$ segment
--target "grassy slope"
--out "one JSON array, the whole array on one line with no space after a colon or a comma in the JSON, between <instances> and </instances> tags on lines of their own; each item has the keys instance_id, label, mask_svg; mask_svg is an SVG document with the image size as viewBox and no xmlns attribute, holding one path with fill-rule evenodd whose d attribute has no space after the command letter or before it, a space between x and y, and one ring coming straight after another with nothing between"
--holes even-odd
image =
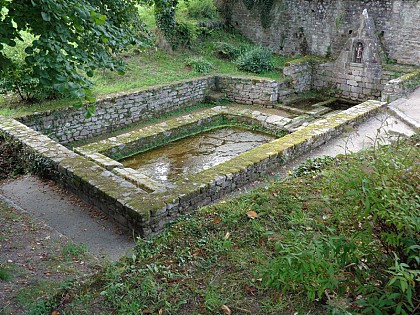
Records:
<instances>
[{"instance_id":1,"label":"grassy slope","mask_svg":"<svg viewBox=\"0 0 420 315\"><path fill-rule=\"evenodd\" d=\"M227 32L222 29L214 29L204 36L199 36L189 49L179 49L172 53L167 52L154 48L150 48L144 51L139 51L134 48L121 56L127 64L127 70L123 76L108 70L98 70L92 79L94 85L93 90L95 95L100 96L114 92L149 86L164 84L180 80L203 76L202 73L195 72L186 66L186 61L193 56L201 57L213 64L214 68L207 74L231 74L256 76L256 74L237 71L234 62L217 58L215 51L217 42L223 41L241 47L245 46L249 47L254 46L246 38L236 33ZM16 97L10 96L0 96L0 115L16 117L38 111L59 108L76 104L74 100L66 99L50 101L45 101L40 104L28 104L16 103ZM263 77L267 77L279 80L283 78L281 69L288 59L280 56L274 56L275 70L257 75ZM150 19L151 13L143 9L142 14L148 17L150 23L154 23L153 19Z\"/></svg>"},{"instance_id":2,"label":"grassy slope","mask_svg":"<svg viewBox=\"0 0 420 315\"><path fill-rule=\"evenodd\" d=\"M338 314L348 314L365 310L369 315L375 312L375 294L381 293L394 303L393 309L386 304L379 308L383 315L395 313L395 306L399 303L406 308L407 290L403 292L398 279L390 286L385 286L392 276L386 269L400 263L394 259L394 252L407 263L407 256L401 251L402 245L396 247L383 233L394 232L404 239L419 243L420 222L418 185L420 179L418 138L338 160L321 160L320 165L327 161L332 164L320 173L314 172L320 168L317 163L309 163L299 169L301 177L277 181L236 199L201 209L195 213L183 217L161 234L151 239L139 240L135 254L104 270L95 277L85 280L66 293L71 296L71 302L59 308L61 314L229 314L227 308L236 314L324 314L331 312ZM410 265L414 271L419 267L412 260ZM419 303L413 291L413 305ZM53 304L60 304L60 297Z\"/></svg>"}]
</instances>

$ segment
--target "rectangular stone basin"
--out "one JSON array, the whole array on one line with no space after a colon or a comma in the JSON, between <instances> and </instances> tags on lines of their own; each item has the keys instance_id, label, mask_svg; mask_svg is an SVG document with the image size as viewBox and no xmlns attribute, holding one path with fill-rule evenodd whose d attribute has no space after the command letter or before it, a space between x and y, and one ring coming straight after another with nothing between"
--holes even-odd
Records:
<instances>
[{"instance_id":1,"label":"rectangular stone basin","mask_svg":"<svg viewBox=\"0 0 420 315\"><path fill-rule=\"evenodd\" d=\"M264 133L237 127L223 127L214 129L192 136L188 137L143 153L137 154L119 161L124 167L133 169L157 182L162 185L172 184L181 179L208 169L227 161L240 154L248 151L260 145L276 139L274 136Z\"/></svg>"}]
</instances>

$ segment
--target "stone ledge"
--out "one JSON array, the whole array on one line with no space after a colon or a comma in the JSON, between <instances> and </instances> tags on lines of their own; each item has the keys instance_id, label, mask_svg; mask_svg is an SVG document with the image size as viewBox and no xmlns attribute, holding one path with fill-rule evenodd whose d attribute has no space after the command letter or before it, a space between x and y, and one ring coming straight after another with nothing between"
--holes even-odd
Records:
<instances>
[{"instance_id":1,"label":"stone ledge","mask_svg":"<svg viewBox=\"0 0 420 315\"><path fill-rule=\"evenodd\" d=\"M51 162L48 166L55 180L98 207L122 226L143 236L158 232L164 228L165 224L174 218L178 214L193 210L200 206L207 204L271 171L286 161L325 142L329 139L341 133L346 125L358 123L386 104L376 101L367 101L343 112L313 123L298 131L244 153L231 160L177 182L177 187L167 191L158 191L148 194L142 189L91 161L67 149L61 145L16 121L9 118L0 117L0 131L23 145L26 150L30 151L29 162L33 163L39 157ZM119 171L117 167L113 170Z\"/></svg>"}]
</instances>

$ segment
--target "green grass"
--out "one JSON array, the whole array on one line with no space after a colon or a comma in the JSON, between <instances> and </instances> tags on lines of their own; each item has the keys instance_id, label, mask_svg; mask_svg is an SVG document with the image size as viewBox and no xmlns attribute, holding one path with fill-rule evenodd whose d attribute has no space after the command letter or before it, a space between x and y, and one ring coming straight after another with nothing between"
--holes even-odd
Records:
<instances>
[{"instance_id":1,"label":"green grass","mask_svg":"<svg viewBox=\"0 0 420 315\"><path fill-rule=\"evenodd\" d=\"M243 36L237 33L226 32L221 29L215 29L205 36L199 37L190 49L180 49L172 53L154 48L150 48L144 51L139 51L134 48L121 56L127 64L127 70L123 76L109 70L98 70L92 79L94 84L93 88L94 94L98 97L116 92L151 86L166 84L176 81L203 76L186 65L191 57L202 57L214 66L208 75L223 74L256 76L282 80L283 76L281 70L288 58L274 55L275 70L257 75L249 73L238 71L234 63L230 61L219 59L214 52L218 41L224 41L242 47L249 47L254 45ZM23 116L35 112L40 112L75 105L77 100L65 99L44 101L40 103L28 104L20 103L14 95L0 96L0 115L12 117ZM143 9L142 14L150 16L149 9Z\"/></svg>"},{"instance_id":2,"label":"green grass","mask_svg":"<svg viewBox=\"0 0 420 315\"><path fill-rule=\"evenodd\" d=\"M70 243L66 245L61 249L61 253L64 258L71 259L80 259L84 257L86 255L87 251L87 247L85 244L77 243Z\"/></svg>"},{"instance_id":3,"label":"green grass","mask_svg":"<svg viewBox=\"0 0 420 315\"><path fill-rule=\"evenodd\" d=\"M419 274L418 259L420 203L417 187L419 180L419 136L412 139L353 155L307 163L296 173L296 177L269 183L265 186L238 198L201 209L193 214L185 215L159 235L137 242L134 254L109 267L94 277L83 280L83 289L77 283L67 292L71 297L62 314L92 313L139 314L225 314L227 308L235 314L345 314L360 313L373 314L377 308L387 314L398 313L399 307L409 313L419 301L415 289Z\"/></svg>"},{"instance_id":4,"label":"green grass","mask_svg":"<svg viewBox=\"0 0 420 315\"><path fill-rule=\"evenodd\" d=\"M213 31L209 36L204 39L200 40L189 50L184 50L176 51L171 54L165 52L161 50L152 49L132 55L127 55L125 59L127 66L126 74L122 76L107 70L99 72L93 79L95 83L94 91L98 95L103 95L119 91L149 86L158 85L191 78L202 76L202 74L191 70L186 64L191 56L200 56L214 65L214 69L209 72L208 75L220 74L247 75L266 77L278 80L284 79L281 70L288 58L278 56L274 56L275 70L258 75L242 72L236 69L236 65L232 62L225 60L219 59L214 52L217 41L227 41L237 45L253 45L246 39L238 34L231 34L219 29Z\"/></svg>"},{"instance_id":5,"label":"green grass","mask_svg":"<svg viewBox=\"0 0 420 315\"><path fill-rule=\"evenodd\" d=\"M13 271L10 267L5 264L0 264L0 281L8 281L12 279L13 277Z\"/></svg>"}]
</instances>

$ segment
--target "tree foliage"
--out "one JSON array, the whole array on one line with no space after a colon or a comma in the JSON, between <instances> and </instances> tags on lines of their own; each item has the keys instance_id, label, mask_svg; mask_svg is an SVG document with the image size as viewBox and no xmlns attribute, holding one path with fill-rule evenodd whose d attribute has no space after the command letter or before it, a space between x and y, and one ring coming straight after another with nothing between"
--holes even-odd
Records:
<instances>
[{"instance_id":1,"label":"tree foliage","mask_svg":"<svg viewBox=\"0 0 420 315\"><path fill-rule=\"evenodd\" d=\"M162 34L165 39L171 46L173 48L178 39L176 35L176 30L177 26L176 19L176 8L180 0L140 0L141 3L148 5L154 5L154 10L157 27Z\"/></svg>"},{"instance_id":2,"label":"tree foliage","mask_svg":"<svg viewBox=\"0 0 420 315\"><path fill-rule=\"evenodd\" d=\"M115 54L135 44L144 46L147 42L147 35L142 24L138 19L137 11L134 0L0 0L1 7L0 22L0 92L11 91L19 93L23 98L45 98L66 95L70 95L81 99L92 100L90 78L96 68L107 68L121 72L125 69L124 63ZM18 64L7 51L11 47L15 47L21 43L25 33L30 33L34 39L25 45L23 60ZM24 82L17 80L12 80L7 83L7 79L12 77L18 71L22 71L21 76Z\"/></svg>"}]
</instances>

